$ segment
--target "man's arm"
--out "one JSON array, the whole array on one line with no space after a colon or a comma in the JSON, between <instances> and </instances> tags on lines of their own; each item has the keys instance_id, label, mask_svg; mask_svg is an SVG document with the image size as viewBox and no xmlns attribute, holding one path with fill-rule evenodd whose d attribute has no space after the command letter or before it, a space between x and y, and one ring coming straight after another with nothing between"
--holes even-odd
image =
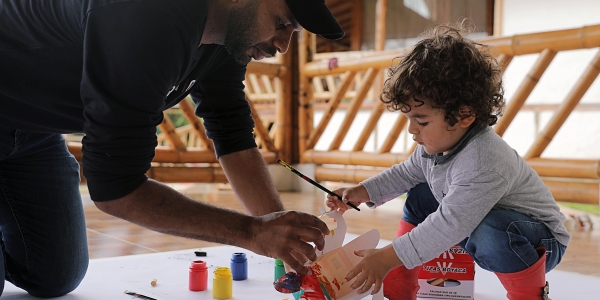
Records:
<instances>
[{"instance_id":1,"label":"man's arm","mask_svg":"<svg viewBox=\"0 0 600 300\"><path fill-rule=\"evenodd\" d=\"M249 216L230 210L209 205L189 198L161 183L149 179L133 192L126 196L115 200L95 202L96 206L104 212L156 231L173 235L232 245L244 248L259 254L274 258L280 258L297 271L305 274L308 270L292 256L292 252L299 252L311 259L317 259L313 246L303 241L314 242L318 249L322 249L324 245L323 234L329 234L326 224L310 214L291 211L285 211L273 213L258 217Z\"/></svg>"},{"instance_id":2,"label":"man's arm","mask_svg":"<svg viewBox=\"0 0 600 300\"><path fill-rule=\"evenodd\" d=\"M219 160L222 167L225 172L234 191L249 213L253 215L258 216L278 211L282 211L284 208L280 200L279 195L274 185L268 169L258 148L253 148L236 152L221 156Z\"/></svg>"}]
</instances>

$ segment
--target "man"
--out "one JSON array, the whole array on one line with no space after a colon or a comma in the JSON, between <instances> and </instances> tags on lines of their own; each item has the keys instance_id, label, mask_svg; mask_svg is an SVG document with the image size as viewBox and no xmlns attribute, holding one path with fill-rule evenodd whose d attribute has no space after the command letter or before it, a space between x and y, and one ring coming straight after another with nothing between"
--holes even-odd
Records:
<instances>
[{"instance_id":1,"label":"man","mask_svg":"<svg viewBox=\"0 0 600 300\"><path fill-rule=\"evenodd\" d=\"M79 182L78 165L66 148L61 133L84 132L83 147L84 172L92 199L102 211L154 230L175 235L239 246L260 254L281 259L299 272L308 272L294 256L316 258L311 242L321 249L327 226L312 215L284 210L252 135L253 123L243 90L246 65L251 58L260 59L287 51L292 33L303 28L331 39L342 38L343 32L322 0L0 0L0 228L1 238L0 276L36 297L54 297L66 294L76 288L86 272L88 260L84 215L78 188ZM197 105L196 114L203 119L209 137L213 140L217 156L235 192L252 217L192 200L144 175L150 167L156 145L155 127L162 122L162 111L178 103L190 92Z\"/></svg>"}]
</instances>

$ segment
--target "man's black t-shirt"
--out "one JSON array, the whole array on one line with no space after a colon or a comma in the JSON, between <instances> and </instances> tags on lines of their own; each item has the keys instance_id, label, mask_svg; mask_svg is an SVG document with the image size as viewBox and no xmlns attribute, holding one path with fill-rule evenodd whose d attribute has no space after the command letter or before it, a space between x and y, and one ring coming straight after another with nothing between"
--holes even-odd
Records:
<instances>
[{"instance_id":1,"label":"man's black t-shirt","mask_svg":"<svg viewBox=\"0 0 600 300\"><path fill-rule=\"evenodd\" d=\"M1 0L0 5L0 124L25 131L64 133L83 132L84 172L93 201L102 201L114 199L127 195L144 182L156 147L156 126L162 122L162 111L176 104L190 93L197 105L196 114L204 119L207 134L214 142L217 156L256 147L252 134L253 124L249 106L245 99L243 82L247 67L234 62L222 45L200 45L207 12L206 1L200 0Z\"/></svg>"}]
</instances>

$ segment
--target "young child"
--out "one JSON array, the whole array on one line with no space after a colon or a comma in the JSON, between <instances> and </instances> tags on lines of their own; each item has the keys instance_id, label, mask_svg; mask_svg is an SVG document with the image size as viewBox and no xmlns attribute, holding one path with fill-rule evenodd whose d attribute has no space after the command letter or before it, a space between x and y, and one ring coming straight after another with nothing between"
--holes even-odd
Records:
<instances>
[{"instance_id":1,"label":"young child","mask_svg":"<svg viewBox=\"0 0 600 300\"><path fill-rule=\"evenodd\" d=\"M504 105L501 75L497 62L487 51L486 47L463 37L464 28L460 27L439 26L430 30L428 36L415 45L397 66L390 69L381 97L388 109L401 111L409 120L408 131L418 145L408 160L394 166L354 187L339 189L333 192L342 196L343 201L328 196L326 206L343 212L350 208L344 203L351 202L356 205L363 203L375 208L398 196L408 192L403 215L397 235L392 244L384 248L359 251L355 254L365 258L348 273L346 280L357 279L352 285L360 294L375 285L373 293L378 292L383 282L384 294L389 300L414 299L419 288L417 280L420 267L457 243L468 252L479 266L496 274L506 289L508 299L547 299L547 283L544 275L560 262L570 238L563 224L566 218L560 211L551 193L533 169L492 129Z\"/></svg>"}]
</instances>

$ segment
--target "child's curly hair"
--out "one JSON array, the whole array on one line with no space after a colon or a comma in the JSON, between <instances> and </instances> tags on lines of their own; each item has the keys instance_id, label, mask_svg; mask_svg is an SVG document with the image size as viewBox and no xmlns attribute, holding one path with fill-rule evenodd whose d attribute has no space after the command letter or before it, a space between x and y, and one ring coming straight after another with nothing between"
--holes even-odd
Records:
<instances>
[{"instance_id":1,"label":"child's curly hair","mask_svg":"<svg viewBox=\"0 0 600 300\"><path fill-rule=\"evenodd\" d=\"M429 29L422 34L423 39L417 43L409 53L402 57L402 61L395 67L389 69L389 77L385 82L381 96L381 101L392 111L399 110L406 113L412 109L407 103L412 94L430 99L433 108L445 110L445 120L449 125L454 126L459 116L459 108L464 105L472 107L471 114L476 116L474 124L489 125L494 125L501 114L505 103L503 95L502 78L501 71L496 60L488 51L488 47L468 39L462 35L472 31L465 20L456 26L442 25Z\"/></svg>"}]
</instances>

